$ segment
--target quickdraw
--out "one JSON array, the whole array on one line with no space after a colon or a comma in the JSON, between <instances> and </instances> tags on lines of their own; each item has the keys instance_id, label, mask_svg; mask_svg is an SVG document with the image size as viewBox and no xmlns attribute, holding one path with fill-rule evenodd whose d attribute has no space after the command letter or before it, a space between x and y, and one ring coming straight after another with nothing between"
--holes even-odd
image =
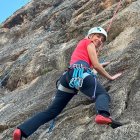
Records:
<instances>
[{"instance_id":1,"label":"quickdraw","mask_svg":"<svg viewBox=\"0 0 140 140\"><path fill-rule=\"evenodd\" d=\"M69 86L73 88L80 89L78 88L82 87L83 81L83 76L84 68L82 64L75 64L71 67L74 69L73 73L72 78L69 83Z\"/></svg>"},{"instance_id":2,"label":"quickdraw","mask_svg":"<svg viewBox=\"0 0 140 140\"><path fill-rule=\"evenodd\" d=\"M95 78L95 76L92 71L91 69L86 67L81 64L73 64L72 67L69 68L72 68L74 70L73 73L72 78L69 83L69 86L73 88L75 88L79 90L80 87L82 87L83 81L84 78L90 74L92 74ZM86 69L86 71L84 74L84 70Z\"/></svg>"}]
</instances>

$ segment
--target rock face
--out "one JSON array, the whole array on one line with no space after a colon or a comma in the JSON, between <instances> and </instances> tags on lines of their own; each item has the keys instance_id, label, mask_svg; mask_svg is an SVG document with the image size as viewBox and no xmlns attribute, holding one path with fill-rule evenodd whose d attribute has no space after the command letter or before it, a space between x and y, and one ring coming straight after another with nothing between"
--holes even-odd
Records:
<instances>
[{"instance_id":1,"label":"rock face","mask_svg":"<svg viewBox=\"0 0 140 140\"><path fill-rule=\"evenodd\" d=\"M5 140L12 140L12 133L15 127L36 113L45 109L49 104L55 93L55 80L61 75L63 71L68 65L71 54L75 47L77 42L84 37L90 28L96 26L101 26L107 29L108 25L119 2L118 0L46 0L33 0L16 12L3 23L0 29L0 77L1 81L0 98L0 139ZM108 39L101 53L100 58L111 62L111 64L105 68L111 75L121 71L124 73L119 79L111 82L99 76L101 83L107 88L112 100L110 105L112 117L127 124L123 126L115 129L104 126L100 126L94 123L95 111L93 102L82 94L75 96L65 109L57 118L55 128L52 133L47 133L48 123L40 127L33 135L28 138L30 140L140 140L140 62L140 0L126 0L121 3L119 11L114 19L108 34Z\"/></svg>"}]
</instances>

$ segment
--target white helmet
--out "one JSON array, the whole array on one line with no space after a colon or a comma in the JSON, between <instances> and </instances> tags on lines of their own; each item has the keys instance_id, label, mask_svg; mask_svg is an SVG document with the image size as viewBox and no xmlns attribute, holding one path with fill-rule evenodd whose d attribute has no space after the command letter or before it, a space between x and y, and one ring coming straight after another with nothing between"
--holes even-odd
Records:
<instances>
[{"instance_id":1,"label":"white helmet","mask_svg":"<svg viewBox=\"0 0 140 140\"><path fill-rule=\"evenodd\" d=\"M107 39L107 32L101 27L95 27L91 28L88 32L88 35L87 36L89 36L91 34L97 33L102 34L106 37L104 38Z\"/></svg>"}]
</instances>

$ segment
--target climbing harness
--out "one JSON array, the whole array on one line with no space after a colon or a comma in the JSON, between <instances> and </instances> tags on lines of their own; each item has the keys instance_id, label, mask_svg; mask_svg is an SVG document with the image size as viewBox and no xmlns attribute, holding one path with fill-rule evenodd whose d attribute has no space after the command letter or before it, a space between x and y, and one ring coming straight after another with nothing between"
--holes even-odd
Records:
<instances>
[{"instance_id":1,"label":"climbing harness","mask_svg":"<svg viewBox=\"0 0 140 140\"><path fill-rule=\"evenodd\" d=\"M72 88L76 88L78 91L80 87L82 87L83 82L84 78L85 78L89 75L92 75L93 76L95 81L95 85L93 94L92 98L95 98L96 89L97 85L96 76L90 68L86 67L81 64L74 64L68 68L73 69L73 73L72 78L69 83L69 86Z\"/></svg>"},{"instance_id":2,"label":"climbing harness","mask_svg":"<svg viewBox=\"0 0 140 140\"><path fill-rule=\"evenodd\" d=\"M58 90L69 93L73 93L74 95L75 91L76 90L70 89L69 89L60 84L59 83Z\"/></svg>"}]
</instances>

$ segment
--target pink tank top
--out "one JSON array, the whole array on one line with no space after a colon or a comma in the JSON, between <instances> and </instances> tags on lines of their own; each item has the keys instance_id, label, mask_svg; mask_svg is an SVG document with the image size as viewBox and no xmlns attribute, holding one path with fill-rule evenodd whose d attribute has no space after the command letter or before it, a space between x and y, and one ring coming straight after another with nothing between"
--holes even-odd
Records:
<instances>
[{"instance_id":1,"label":"pink tank top","mask_svg":"<svg viewBox=\"0 0 140 140\"><path fill-rule=\"evenodd\" d=\"M77 45L77 46L72 54L70 62L70 65L74 64L76 62L81 60L87 62L91 68L92 64L88 54L87 47L91 42L91 40L85 38L81 40Z\"/></svg>"}]
</instances>

